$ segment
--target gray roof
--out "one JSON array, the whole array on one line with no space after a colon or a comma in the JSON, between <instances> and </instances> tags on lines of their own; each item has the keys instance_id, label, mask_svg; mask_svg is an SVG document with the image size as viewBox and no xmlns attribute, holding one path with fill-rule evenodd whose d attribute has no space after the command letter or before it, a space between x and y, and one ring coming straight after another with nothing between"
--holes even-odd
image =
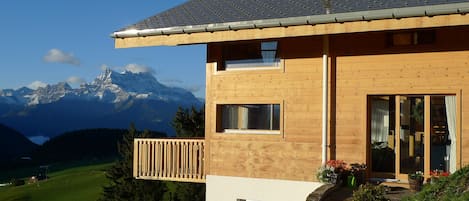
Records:
<instances>
[{"instance_id":1,"label":"gray roof","mask_svg":"<svg viewBox=\"0 0 469 201\"><path fill-rule=\"evenodd\" d=\"M191 0L178 6L148 18L114 33L112 37L133 37L140 36L197 32L253 28L326 23L365 20L439 15L444 14L469 13L469 0L331 0L326 4L327 0Z\"/></svg>"}]
</instances>

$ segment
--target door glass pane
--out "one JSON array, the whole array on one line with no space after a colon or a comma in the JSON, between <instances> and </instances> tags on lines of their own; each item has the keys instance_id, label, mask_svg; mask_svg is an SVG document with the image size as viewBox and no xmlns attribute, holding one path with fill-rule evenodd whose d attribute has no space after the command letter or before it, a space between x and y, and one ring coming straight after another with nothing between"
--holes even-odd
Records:
<instances>
[{"instance_id":1,"label":"door glass pane","mask_svg":"<svg viewBox=\"0 0 469 201\"><path fill-rule=\"evenodd\" d=\"M424 96L401 96L400 101L400 154L400 174L407 174L412 173L416 171L423 171L424 163Z\"/></svg>"},{"instance_id":2,"label":"door glass pane","mask_svg":"<svg viewBox=\"0 0 469 201\"><path fill-rule=\"evenodd\" d=\"M456 150L455 141L456 131L455 127L456 121L456 116L455 112L456 108L455 96L432 96L431 99L431 140L430 151L431 149L430 158L430 167L432 171L445 172L454 172L451 170L455 170L456 160L455 155Z\"/></svg>"},{"instance_id":3,"label":"door glass pane","mask_svg":"<svg viewBox=\"0 0 469 201\"><path fill-rule=\"evenodd\" d=\"M395 100L395 96L371 96L369 105L370 109L370 130L371 146L372 172L389 173L391 174L376 175L382 177L388 176L393 177L395 170Z\"/></svg>"}]
</instances>

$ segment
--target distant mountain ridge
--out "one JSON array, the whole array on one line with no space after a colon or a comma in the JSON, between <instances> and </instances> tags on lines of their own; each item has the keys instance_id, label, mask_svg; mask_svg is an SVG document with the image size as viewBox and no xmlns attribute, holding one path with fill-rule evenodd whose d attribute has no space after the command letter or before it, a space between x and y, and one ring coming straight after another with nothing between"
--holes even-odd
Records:
<instances>
[{"instance_id":1,"label":"distant mountain ridge","mask_svg":"<svg viewBox=\"0 0 469 201\"><path fill-rule=\"evenodd\" d=\"M188 100L190 103L196 99L192 93L184 89L175 87L168 87L158 82L156 78L150 73L133 73L129 71L118 73L107 68L103 73L96 78L93 82L82 84L79 88L75 89L65 82L61 82L57 84L39 88L35 90L25 87L20 88L16 90L12 89L8 89L0 90L0 103L6 104L25 105L34 105L52 103L61 100L93 100L108 103L121 103L133 99L145 99L167 101L183 101Z\"/></svg>"},{"instance_id":2,"label":"distant mountain ridge","mask_svg":"<svg viewBox=\"0 0 469 201\"><path fill-rule=\"evenodd\" d=\"M6 89L0 90L0 122L16 129L27 136L44 136L51 137L71 130L94 128L127 128L132 121L140 129L150 129L167 133L171 135L175 133L170 124L178 107L200 107L204 104L189 91L181 88L164 86L150 73L134 73L127 71L120 73L107 69L90 83L84 83L78 88L73 88L64 82L39 88L35 90L24 87L17 89Z\"/></svg>"}]
</instances>

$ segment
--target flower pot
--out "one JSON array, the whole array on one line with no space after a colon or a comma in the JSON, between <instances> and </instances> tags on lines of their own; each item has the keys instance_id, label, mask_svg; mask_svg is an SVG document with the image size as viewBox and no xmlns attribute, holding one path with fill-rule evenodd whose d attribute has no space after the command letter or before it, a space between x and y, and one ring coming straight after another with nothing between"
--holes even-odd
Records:
<instances>
[{"instance_id":1,"label":"flower pot","mask_svg":"<svg viewBox=\"0 0 469 201\"><path fill-rule=\"evenodd\" d=\"M438 177L433 177L433 175L430 179L430 183L433 184L437 183L439 179Z\"/></svg>"},{"instance_id":2,"label":"flower pot","mask_svg":"<svg viewBox=\"0 0 469 201\"><path fill-rule=\"evenodd\" d=\"M357 180L355 176L351 175L350 174L347 178L347 186L351 188L353 188L357 186Z\"/></svg>"},{"instance_id":3,"label":"flower pot","mask_svg":"<svg viewBox=\"0 0 469 201\"><path fill-rule=\"evenodd\" d=\"M417 192L421 190L422 189L423 183L424 178L422 177L414 178L410 178L409 176L408 182L409 180L409 184L410 190L411 190L415 192Z\"/></svg>"},{"instance_id":4,"label":"flower pot","mask_svg":"<svg viewBox=\"0 0 469 201\"><path fill-rule=\"evenodd\" d=\"M339 174L337 173L330 173L326 176L329 178L329 183L334 184L338 184L339 180L340 180L339 178Z\"/></svg>"}]
</instances>

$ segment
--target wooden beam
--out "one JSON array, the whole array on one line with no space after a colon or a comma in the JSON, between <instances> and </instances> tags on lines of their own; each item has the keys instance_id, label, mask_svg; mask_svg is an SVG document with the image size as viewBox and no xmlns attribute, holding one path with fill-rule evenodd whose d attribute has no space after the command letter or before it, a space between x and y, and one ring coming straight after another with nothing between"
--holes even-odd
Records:
<instances>
[{"instance_id":1,"label":"wooden beam","mask_svg":"<svg viewBox=\"0 0 469 201\"><path fill-rule=\"evenodd\" d=\"M296 26L253 29L220 31L214 32L205 32L185 34L162 35L141 37L121 38L115 38L115 48L126 48L152 46L171 46L193 44L201 44L217 42L247 40L292 37L332 34L352 33L378 31L399 30L405 29L426 28L469 25L469 15L453 14L451 15L444 15L429 17L416 17L397 19L387 19L367 21L357 21L351 22Z\"/></svg>"},{"instance_id":2,"label":"wooden beam","mask_svg":"<svg viewBox=\"0 0 469 201\"><path fill-rule=\"evenodd\" d=\"M430 95L425 95L424 98L424 149L424 175L427 179L428 178L430 177L431 165L430 166L431 158L431 148L430 150L431 142L431 99Z\"/></svg>"},{"instance_id":3,"label":"wooden beam","mask_svg":"<svg viewBox=\"0 0 469 201\"><path fill-rule=\"evenodd\" d=\"M401 121L401 117L400 104L401 96L396 94L395 99L395 137L396 141L395 152L395 178L398 179L402 179L402 177L400 175L400 151L401 147L400 140L401 132L400 134Z\"/></svg>"},{"instance_id":4,"label":"wooden beam","mask_svg":"<svg viewBox=\"0 0 469 201\"><path fill-rule=\"evenodd\" d=\"M133 177L137 177L139 176L138 173L139 154L139 144L137 140L134 140L133 147L134 151L133 154Z\"/></svg>"}]
</instances>

